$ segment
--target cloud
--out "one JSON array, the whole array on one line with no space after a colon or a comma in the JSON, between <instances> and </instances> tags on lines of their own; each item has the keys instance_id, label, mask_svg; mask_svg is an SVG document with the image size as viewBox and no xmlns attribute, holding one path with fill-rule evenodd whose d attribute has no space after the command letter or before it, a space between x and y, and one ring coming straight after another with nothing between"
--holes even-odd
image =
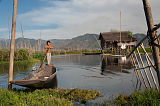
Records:
<instances>
[{"instance_id":1,"label":"cloud","mask_svg":"<svg viewBox=\"0 0 160 106\"><path fill-rule=\"evenodd\" d=\"M5 32L9 30L6 28L0 28L0 33L3 32Z\"/></svg>"},{"instance_id":2,"label":"cloud","mask_svg":"<svg viewBox=\"0 0 160 106\"><path fill-rule=\"evenodd\" d=\"M110 31L110 29L120 29L120 10L122 13L122 29L125 30L129 30L134 32L135 33L139 32L140 33L146 33L147 28L146 25L143 8L142 1L138 0L139 1L129 0L116 0L53 0L47 0L47 2L51 5L47 7L41 7L38 9L27 12L19 15L18 18L19 21L23 22L23 26L33 28L32 30L27 29L26 28L25 33L28 37L32 37L38 38L40 30L44 33L45 39L50 39L59 38L61 39L66 38L70 38L86 33L98 33L108 31ZM160 2L159 0L152 0L151 4L153 8L152 7L154 17L156 20L156 22L160 21L160 16L158 15L160 7L158 5ZM57 27L51 29L46 27L57 25ZM45 29L33 29L36 27L38 27L41 26Z\"/></svg>"},{"instance_id":3,"label":"cloud","mask_svg":"<svg viewBox=\"0 0 160 106\"><path fill-rule=\"evenodd\" d=\"M0 38L8 38L9 35L8 28L0 28Z\"/></svg>"}]
</instances>

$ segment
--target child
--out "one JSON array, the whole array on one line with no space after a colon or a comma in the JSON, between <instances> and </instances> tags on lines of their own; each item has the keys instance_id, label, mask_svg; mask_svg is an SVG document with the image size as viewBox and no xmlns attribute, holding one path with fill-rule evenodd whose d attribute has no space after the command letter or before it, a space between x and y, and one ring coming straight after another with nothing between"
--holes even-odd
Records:
<instances>
[{"instance_id":1,"label":"child","mask_svg":"<svg viewBox=\"0 0 160 106\"><path fill-rule=\"evenodd\" d=\"M51 41L47 41L47 45L45 47L47 58L48 66L52 66L51 63L51 49L53 49L53 47L50 42Z\"/></svg>"}]
</instances>

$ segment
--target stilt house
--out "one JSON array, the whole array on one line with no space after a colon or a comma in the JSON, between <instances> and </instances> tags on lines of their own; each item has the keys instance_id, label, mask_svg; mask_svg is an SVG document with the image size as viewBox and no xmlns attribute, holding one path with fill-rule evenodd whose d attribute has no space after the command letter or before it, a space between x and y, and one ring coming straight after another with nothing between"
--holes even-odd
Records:
<instances>
[{"instance_id":1,"label":"stilt house","mask_svg":"<svg viewBox=\"0 0 160 106\"><path fill-rule=\"evenodd\" d=\"M101 42L101 48L104 50L109 50L118 49L123 45L121 44L125 44L128 49L130 49L134 46L136 45L136 38L132 37L132 35L127 31L123 31L123 33L122 31L120 35L120 32L106 32L100 33L99 39Z\"/></svg>"}]
</instances>

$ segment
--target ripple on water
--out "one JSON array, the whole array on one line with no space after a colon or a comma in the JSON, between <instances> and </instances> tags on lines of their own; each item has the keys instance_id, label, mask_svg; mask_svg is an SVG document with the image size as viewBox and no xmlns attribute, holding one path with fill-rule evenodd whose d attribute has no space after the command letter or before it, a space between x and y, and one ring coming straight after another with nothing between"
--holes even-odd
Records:
<instances>
[{"instance_id":1,"label":"ripple on water","mask_svg":"<svg viewBox=\"0 0 160 106\"><path fill-rule=\"evenodd\" d=\"M112 58L104 57L106 58L96 55L87 56L83 55L65 55L67 56L61 55L63 56L53 56L52 59L52 64L53 64L57 67L58 71L57 76L58 87L63 88L72 88L89 89L93 89L98 90L100 91L102 95L94 101L91 102L97 102L95 103L101 102L107 99L108 100L112 99L115 96L121 93L127 94L130 93L136 89L136 77L132 68L131 69L127 63L127 66L120 66L116 64L112 64L113 61ZM24 70L16 68L20 71L14 71L14 79L20 79L22 78L31 72L32 68L32 66L30 66ZM0 75L0 86L2 86L7 85L8 81L8 73L6 73L1 72ZM14 85L15 88L20 88L22 87L16 86ZM4 70L6 71L8 72L8 70ZM114 61L117 62L117 61L118 60Z\"/></svg>"}]
</instances>

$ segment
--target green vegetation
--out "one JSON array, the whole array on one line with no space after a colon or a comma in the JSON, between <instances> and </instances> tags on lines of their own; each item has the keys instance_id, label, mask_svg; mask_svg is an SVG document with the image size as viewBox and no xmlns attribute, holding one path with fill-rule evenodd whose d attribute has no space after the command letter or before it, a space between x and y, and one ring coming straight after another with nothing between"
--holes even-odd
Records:
<instances>
[{"instance_id":1,"label":"green vegetation","mask_svg":"<svg viewBox=\"0 0 160 106\"><path fill-rule=\"evenodd\" d=\"M45 56L45 53L41 52L34 52L36 53L32 53L32 57L36 59L43 60Z\"/></svg>"},{"instance_id":2,"label":"green vegetation","mask_svg":"<svg viewBox=\"0 0 160 106\"><path fill-rule=\"evenodd\" d=\"M131 37L133 37L133 33L130 31L128 31L128 35Z\"/></svg>"},{"instance_id":3,"label":"green vegetation","mask_svg":"<svg viewBox=\"0 0 160 106\"><path fill-rule=\"evenodd\" d=\"M133 105L143 106L148 105L146 106L154 105L159 106L160 104L160 92L156 92L158 91L151 89L147 89L144 91L135 92L128 96L129 95L120 95L115 99L114 103L117 105L126 105L130 106L128 105L132 105L135 106Z\"/></svg>"},{"instance_id":4,"label":"green vegetation","mask_svg":"<svg viewBox=\"0 0 160 106\"><path fill-rule=\"evenodd\" d=\"M10 54L8 49L1 49L0 52L0 61L9 61L9 55L10 57L9 53Z\"/></svg>"},{"instance_id":5,"label":"green vegetation","mask_svg":"<svg viewBox=\"0 0 160 106\"><path fill-rule=\"evenodd\" d=\"M59 55L72 54L77 54L90 53L98 53L102 51L98 50L90 50L85 49L81 50L69 50L57 51L53 51L52 54L55 55ZM45 53L43 52L36 52L32 54L33 58L34 58L38 59L43 60L44 56L45 58Z\"/></svg>"},{"instance_id":6,"label":"green vegetation","mask_svg":"<svg viewBox=\"0 0 160 106\"><path fill-rule=\"evenodd\" d=\"M28 63L38 62L39 60L43 60L45 56L45 52L32 52L31 50L27 49L17 49L15 52L14 60L14 64L21 64L19 65L23 64ZM81 54L85 52L86 53L98 53L101 51L99 50L90 50L84 49L82 50L69 50L57 51L53 51L52 54L54 55L58 55L73 54ZM5 65L9 64L10 53L8 49L0 49L0 65L7 64Z\"/></svg>"},{"instance_id":7,"label":"green vegetation","mask_svg":"<svg viewBox=\"0 0 160 106\"><path fill-rule=\"evenodd\" d=\"M147 53L151 53L153 51L149 48L145 48L145 49ZM138 48L140 53L144 53L143 49L142 48Z\"/></svg>"},{"instance_id":8,"label":"green vegetation","mask_svg":"<svg viewBox=\"0 0 160 106\"><path fill-rule=\"evenodd\" d=\"M14 61L14 64L19 65L26 65L32 63L39 62L39 60L32 58L28 60L18 61ZM9 63L9 61L2 61L1 60L0 65L8 65Z\"/></svg>"},{"instance_id":9,"label":"green vegetation","mask_svg":"<svg viewBox=\"0 0 160 106\"><path fill-rule=\"evenodd\" d=\"M54 51L53 54L55 55L59 55L72 54L82 54L82 51L78 50L64 50L62 51Z\"/></svg>"},{"instance_id":10,"label":"green vegetation","mask_svg":"<svg viewBox=\"0 0 160 106\"><path fill-rule=\"evenodd\" d=\"M24 64L36 62L40 61L34 58L32 58L32 52L28 49L17 49L15 52L14 60L14 64L21 64L19 65ZM10 53L8 49L1 49L0 52L0 65L5 65L9 64L9 62L10 54L9 56Z\"/></svg>"},{"instance_id":11,"label":"green vegetation","mask_svg":"<svg viewBox=\"0 0 160 106\"><path fill-rule=\"evenodd\" d=\"M28 49L19 49L15 51L14 61L15 59L15 61L19 61L28 60L32 58L32 52ZM9 61L10 55L9 56L10 53L8 49L1 49L0 52L0 61Z\"/></svg>"},{"instance_id":12,"label":"green vegetation","mask_svg":"<svg viewBox=\"0 0 160 106\"><path fill-rule=\"evenodd\" d=\"M76 101L81 103L85 103L87 101L97 98L100 94L100 92L94 90L90 90L72 89L59 89L61 88L53 89L31 90L12 90L10 91L6 89L0 88L0 103L2 106L9 105L13 105L20 106L18 105L24 106L28 105L29 106L42 106L40 105L45 106L43 105L50 106L73 106L73 102Z\"/></svg>"},{"instance_id":13,"label":"green vegetation","mask_svg":"<svg viewBox=\"0 0 160 106\"><path fill-rule=\"evenodd\" d=\"M18 64L22 64L28 62L37 62L39 60L43 60L45 56L45 52L34 52L34 54L31 50L27 49L17 49L15 52L14 60L15 62L13 63ZM102 51L100 50L90 50L85 49L81 50L69 50L57 51L53 51L52 54L55 55L59 55L72 54L76 54L91 53L99 53ZM10 53L8 49L0 49L0 64L8 64L9 62L9 58L10 54L9 56ZM152 52L150 48L145 48L148 53L151 53ZM144 53L143 52L142 48L139 48L140 53ZM109 53L110 55L111 51L108 50L109 51L104 51L104 53ZM114 53L119 53L119 50L114 50Z\"/></svg>"},{"instance_id":14,"label":"green vegetation","mask_svg":"<svg viewBox=\"0 0 160 106\"><path fill-rule=\"evenodd\" d=\"M20 61L32 59L32 52L28 49L18 49L15 51L15 55L14 60L16 61Z\"/></svg>"},{"instance_id":15,"label":"green vegetation","mask_svg":"<svg viewBox=\"0 0 160 106\"><path fill-rule=\"evenodd\" d=\"M90 53L99 53L101 51L99 50L91 50L83 49L81 50L68 50L64 51L66 50L62 51L54 51L53 54L58 55L71 54L77 54Z\"/></svg>"}]
</instances>

